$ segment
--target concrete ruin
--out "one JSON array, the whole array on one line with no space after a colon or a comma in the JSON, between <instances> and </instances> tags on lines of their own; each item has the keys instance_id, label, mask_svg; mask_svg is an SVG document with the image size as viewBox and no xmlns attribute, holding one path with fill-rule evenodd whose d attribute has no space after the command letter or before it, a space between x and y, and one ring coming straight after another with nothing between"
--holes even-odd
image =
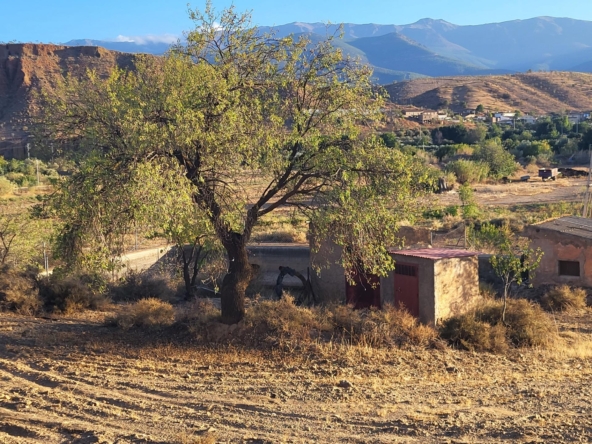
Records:
<instances>
[{"instance_id":1,"label":"concrete ruin","mask_svg":"<svg viewBox=\"0 0 592 444\"><path fill-rule=\"evenodd\" d=\"M529 226L525 229L525 234L531 241L531 248L536 249L540 248L543 254L540 265L532 281L533 285L538 286L546 284L568 284L573 286L592 287L592 219L570 216L560 218Z\"/></svg>"}]
</instances>

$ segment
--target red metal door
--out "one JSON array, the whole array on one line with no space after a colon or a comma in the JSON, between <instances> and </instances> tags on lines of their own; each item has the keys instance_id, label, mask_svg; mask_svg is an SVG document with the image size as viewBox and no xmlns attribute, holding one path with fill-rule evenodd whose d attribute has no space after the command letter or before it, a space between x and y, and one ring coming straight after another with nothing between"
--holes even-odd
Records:
<instances>
[{"instance_id":1,"label":"red metal door","mask_svg":"<svg viewBox=\"0 0 592 444\"><path fill-rule=\"evenodd\" d=\"M353 278L355 286L346 279L346 303L353 306L356 309L363 309L372 307L381 308L380 287L380 280L379 276L373 275L362 275L357 273Z\"/></svg>"},{"instance_id":2,"label":"red metal door","mask_svg":"<svg viewBox=\"0 0 592 444\"><path fill-rule=\"evenodd\" d=\"M412 315L419 318L419 284L418 267L417 265L405 264L397 262L395 269L395 293L394 297L395 301L395 306L399 307L403 307Z\"/></svg>"}]
</instances>

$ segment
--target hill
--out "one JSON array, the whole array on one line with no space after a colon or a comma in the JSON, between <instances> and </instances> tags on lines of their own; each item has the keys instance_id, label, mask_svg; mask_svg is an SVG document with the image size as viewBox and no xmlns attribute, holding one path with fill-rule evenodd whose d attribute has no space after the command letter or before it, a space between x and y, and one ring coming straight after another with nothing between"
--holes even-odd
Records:
<instances>
[{"instance_id":1,"label":"hill","mask_svg":"<svg viewBox=\"0 0 592 444\"><path fill-rule=\"evenodd\" d=\"M457 110L465 108L474 109L481 103L486 109L502 111L511 111L516 109L533 114L542 114L555 112L592 110L592 74L565 72L554 72L546 73L533 73L495 76L459 77L447 77L411 80L385 86L394 104L411 105L433 109L448 107Z\"/></svg>"},{"instance_id":2,"label":"hill","mask_svg":"<svg viewBox=\"0 0 592 444\"><path fill-rule=\"evenodd\" d=\"M0 154L10 157L13 153L22 158L27 136L27 112L35 103L35 93L55 87L60 78L66 74L81 76L89 69L96 70L99 75L107 75L115 66L124 67L133 67L134 55L111 51L98 47L74 47L40 44L8 44L0 46Z\"/></svg>"}]
</instances>

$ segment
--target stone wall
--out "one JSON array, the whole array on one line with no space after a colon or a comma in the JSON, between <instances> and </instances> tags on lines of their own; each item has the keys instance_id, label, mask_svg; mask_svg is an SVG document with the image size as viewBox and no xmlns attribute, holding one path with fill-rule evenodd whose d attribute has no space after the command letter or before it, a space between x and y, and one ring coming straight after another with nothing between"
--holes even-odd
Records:
<instances>
[{"instance_id":1,"label":"stone wall","mask_svg":"<svg viewBox=\"0 0 592 444\"><path fill-rule=\"evenodd\" d=\"M446 259L442 259L435 262L435 295L434 324L442 320L465 313L473 307L481 298L479 290L479 260L477 256L470 257Z\"/></svg>"}]
</instances>

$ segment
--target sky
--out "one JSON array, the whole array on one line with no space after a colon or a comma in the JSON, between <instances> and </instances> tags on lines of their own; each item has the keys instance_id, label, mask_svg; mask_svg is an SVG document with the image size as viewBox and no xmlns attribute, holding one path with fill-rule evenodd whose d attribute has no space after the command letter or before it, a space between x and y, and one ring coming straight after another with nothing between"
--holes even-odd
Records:
<instances>
[{"instance_id":1,"label":"sky","mask_svg":"<svg viewBox=\"0 0 592 444\"><path fill-rule=\"evenodd\" d=\"M124 40L149 40L169 42L181 36L183 31L194 28L187 16L187 0L57 0L0 0L2 19L0 27L0 42L27 42L62 43L73 39ZM460 25L480 24L541 16L568 17L592 21L592 0L561 1L555 0L503 0L481 1L447 0L290 0L233 0L238 11L252 11L254 25L280 25L296 21L307 22L407 24L426 17L445 20ZM220 10L231 4L231 0L212 0L215 8ZM192 8L204 8L205 0L191 2Z\"/></svg>"}]
</instances>

